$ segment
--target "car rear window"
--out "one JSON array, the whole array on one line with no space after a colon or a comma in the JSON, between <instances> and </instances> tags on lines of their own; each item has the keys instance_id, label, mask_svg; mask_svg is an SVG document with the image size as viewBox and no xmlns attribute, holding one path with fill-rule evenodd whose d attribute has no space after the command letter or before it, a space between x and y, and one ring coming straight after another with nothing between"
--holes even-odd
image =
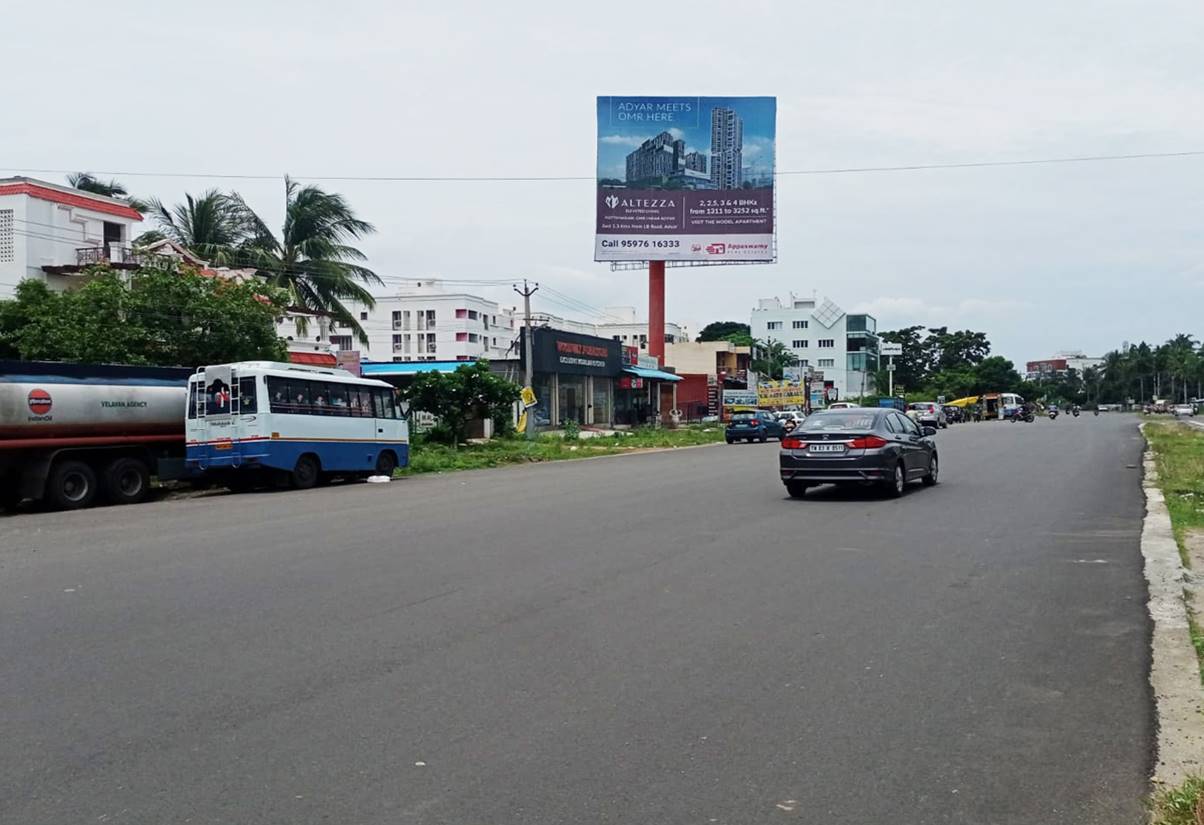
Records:
<instances>
[{"instance_id":1,"label":"car rear window","mask_svg":"<svg viewBox=\"0 0 1204 825\"><path fill-rule=\"evenodd\" d=\"M876 416L857 409L823 412L812 415L804 420L803 428L805 432L837 431L861 431L868 430L873 428Z\"/></svg>"},{"instance_id":2,"label":"car rear window","mask_svg":"<svg viewBox=\"0 0 1204 825\"><path fill-rule=\"evenodd\" d=\"M753 413L745 412L741 412L739 413L735 413L731 416L733 421L742 420L747 420L756 417L757 414Z\"/></svg>"}]
</instances>

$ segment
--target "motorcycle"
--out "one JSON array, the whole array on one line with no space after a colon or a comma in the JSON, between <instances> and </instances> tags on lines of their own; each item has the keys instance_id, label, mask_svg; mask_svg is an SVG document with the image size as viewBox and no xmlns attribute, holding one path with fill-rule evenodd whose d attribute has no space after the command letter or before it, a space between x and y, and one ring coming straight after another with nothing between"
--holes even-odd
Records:
<instances>
[{"instance_id":1,"label":"motorcycle","mask_svg":"<svg viewBox=\"0 0 1204 825\"><path fill-rule=\"evenodd\" d=\"M1076 408L1072 410L1072 416L1075 417L1079 417L1080 413L1080 410Z\"/></svg>"},{"instance_id":2,"label":"motorcycle","mask_svg":"<svg viewBox=\"0 0 1204 825\"><path fill-rule=\"evenodd\" d=\"M1050 410L1048 414L1051 421L1056 419L1058 415L1058 410Z\"/></svg>"},{"instance_id":3,"label":"motorcycle","mask_svg":"<svg viewBox=\"0 0 1204 825\"><path fill-rule=\"evenodd\" d=\"M1093 415L1097 417L1100 415L1098 414L1100 414L1098 409L1096 409L1093 411Z\"/></svg>"},{"instance_id":4,"label":"motorcycle","mask_svg":"<svg viewBox=\"0 0 1204 825\"><path fill-rule=\"evenodd\" d=\"M1023 421L1031 424L1035 419L1034 415L1031 411L1017 410L1011 417L1012 423Z\"/></svg>"}]
</instances>

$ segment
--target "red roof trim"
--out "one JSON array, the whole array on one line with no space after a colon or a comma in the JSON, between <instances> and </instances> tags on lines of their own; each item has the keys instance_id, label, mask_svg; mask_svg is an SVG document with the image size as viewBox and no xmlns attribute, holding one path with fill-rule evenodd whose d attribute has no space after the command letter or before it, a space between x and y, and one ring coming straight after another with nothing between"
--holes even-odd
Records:
<instances>
[{"instance_id":1,"label":"red roof trim","mask_svg":"<svg viewBox=\"0 0 1204 825\"><path fill-rule=\"evenodd\" d=\"M75 207L88 209L140 221L144 218L138 211L129 206L45 187L23 182L14 184L0 185L0 196L24 194L36 198Z\"/></svg>"},{"instance_id":2,"label":"red roof trim","mask_svg":"<svg viewBox=\"0 0 1204 825\"><path fill-rule=\"evenodd\" d=\"M288 352L289 363L332 367L337 366L337 359L335 355L331 354L312 352Z\"/></svg>"}]
</instances>

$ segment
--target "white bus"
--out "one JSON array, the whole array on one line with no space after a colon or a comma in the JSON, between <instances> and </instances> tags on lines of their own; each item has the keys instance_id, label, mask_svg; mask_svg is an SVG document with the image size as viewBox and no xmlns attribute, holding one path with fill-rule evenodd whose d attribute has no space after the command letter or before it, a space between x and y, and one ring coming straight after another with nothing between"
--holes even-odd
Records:
<instances>
[{"instance_id":1,"label":"white bus","mask_svg":"<svg viewBox=\"0 0 1204 825\"><path fill-rule=\"evenodd\" d=\"M298 488L310 488L325 476L391 475L396 467L407 465L409 456L408 428L392 386L379 380L359 378L344 370L262 361L208 366L197 371L189 380L185 433L187 472L191 475L208 475L231 487L250 487L262 482L286 480Z\"/></svg>"}]
</instances>

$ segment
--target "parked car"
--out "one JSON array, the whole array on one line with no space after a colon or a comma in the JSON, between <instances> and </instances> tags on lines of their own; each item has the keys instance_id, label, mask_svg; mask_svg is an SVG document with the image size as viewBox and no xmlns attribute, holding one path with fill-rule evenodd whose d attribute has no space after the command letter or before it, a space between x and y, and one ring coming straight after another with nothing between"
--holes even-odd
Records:
<instances>
[{"instance_id":1,"label":"parked car","mask_svg":"<svg viewBox=\"0 0 1204 825\"><path fill-rule=\"evenodd\" d=\"M858 409L818 412L808 417L801 428L782 440L780 455L780 476L791 498L802 498L808 488L826 483L872 485L881 485L891 496L901 496L908 482L921 479L925 485L935 485L938 479L939 463L936 445L931 437L937 431L930 426L921 426L907 416L893 409L857 408Z\"/></svg>"},{"instance_id":2,"label":"parked car","mask_svg":"<svg viewBox=\"0 0 1204 825\"><path fill-rule=\"evenodd\" d=\"M1174 405L1173 412L1176 417L1190 417L1195 415L1195 408L1191 404L1183 403Z\"/></svg>"},{"instance_id":3,"label":"parked car","mask_svg":"<svg viewBox=\"0 0 1204 825\"><path fill-rule=\"evenodd\" d=\"M828 405L826 409L831 410L858 408L859 405L853 402L835 402Z\"/></svg>"},{"instance_id":4,"label":"parked car","mask_svg":"<svg viewBox=\"0 0 1204 825\"><path fill-rule=\"evenodd\" d=\"M935 402L915 402L908 405L908 415L922 426L930 426L934 428L944 428L948 426L947 418L943 407Z\"/></svg>"},{"instance_id":5,"label":"parked car","mask_svg":"<svg viewBox=\"0 0 1204 825\"><path fill-rule=\"evenodd\" d=\"M772 411L756 410L733 413L725 431L725 439L728 444L741 439L749 441L757 440L763 442L767 441L770 437L781 439L785 433L785 428Z\"/></svg>"}]
</instances>

